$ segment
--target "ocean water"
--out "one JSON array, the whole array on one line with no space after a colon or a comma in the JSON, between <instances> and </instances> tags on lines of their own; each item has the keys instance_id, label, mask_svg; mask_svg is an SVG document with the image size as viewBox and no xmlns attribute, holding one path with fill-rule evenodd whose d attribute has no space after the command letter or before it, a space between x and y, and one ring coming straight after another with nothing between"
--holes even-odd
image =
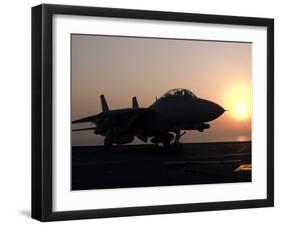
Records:
<instances>
[{"instance_id":1,"label":"ocean water","mask_svg":"<svg viewBox=\"0 0 281 226\"><path fill-rule=\"evenodd\" d=\"M217 137L219 136L214 137L210 137L202 136L203 137L198 136L190 138L191 137L186 136L182 138L181 137L181 142L186 143L196 143L218 142L238 142L251 141L251 137L250 136L240 135L238 136L231 136Z\"/></svg>"}]
</instances>

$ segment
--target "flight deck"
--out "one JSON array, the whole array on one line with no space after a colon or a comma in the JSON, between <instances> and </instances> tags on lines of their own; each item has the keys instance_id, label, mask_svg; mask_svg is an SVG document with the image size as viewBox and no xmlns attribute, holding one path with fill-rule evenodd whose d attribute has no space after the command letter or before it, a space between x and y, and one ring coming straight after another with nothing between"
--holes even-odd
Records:
<instances>
[{"instance_id":1,"label":"flight deck","mask_svg":"<svg viewBox=\"0 0 281 226\"><path fill-rule=\"evenodd\" d=\"M251 182L251 141L245 142L230 142L208 143L188 143L182 144L182 149L166 148L155 145L125 145L113 146L110 150L105 150L103 146L77 146L72 148L72 190L100 189L138 187L157 186L186 185L222 183L247 182Z\"/></svg>"}]
</instances>

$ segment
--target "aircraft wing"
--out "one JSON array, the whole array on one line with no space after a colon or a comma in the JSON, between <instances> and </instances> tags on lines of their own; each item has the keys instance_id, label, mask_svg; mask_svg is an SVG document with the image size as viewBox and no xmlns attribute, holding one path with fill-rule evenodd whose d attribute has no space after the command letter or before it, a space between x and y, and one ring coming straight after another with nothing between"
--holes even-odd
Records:
<instances>
[{"instance_id":1,"label":"aircraft wing","mask_svg":"<svg viewBox=\"0 0 281 226\"><path fill-rule=\"evenodd\" d=\"M131 130L140 129L144 127L147 123L152 117L154 113L151 109L145 108L133 108L135 109L130 109L126 112L122 113L123 112L118 113L121 115L116 115L115 120L114 120L117 127L118 127L122 130L127 131Z\"/></svg>"},{"instance_id":2,"label":"aircraft wing","mask_svg":"<svg viewBox=\"0 0 281 226\"><path fill-rule=\"evenodd\" d=\"M90 127L88 128L74 129L71 131L83 131L94 130L97 128L95 127Z\"/></svg>"},{"instance_id":3,"label":"aircraft wing","mask_svg":"<svg viewBox=\"0 0 281 226\"><path fill-rule=\"evenodd\" d=\"M143 130L148 121L152 119L154 113L153 110L146 108L129 108L127 109L120 109L103 112L99 114L87 117L72 121L73 124L78 123L85 123L90 122L94 123L98 126L94 128L78 129L72 131L93 130L106 130L114 127L114 131L118 134Z\"/></svg>"},{"instance_id":4,"label":"aircraft wing","mask_svg":"<svg viewBox=\"0 0 281 226\"><path fill-rule=\"evenodd\" d=\"M76 120L72 121L73 124L77 123L81 123L94 122L98 119L101 118L101 114L97 114L97 115L90 116Z\"/></svg>"}]
</instances>

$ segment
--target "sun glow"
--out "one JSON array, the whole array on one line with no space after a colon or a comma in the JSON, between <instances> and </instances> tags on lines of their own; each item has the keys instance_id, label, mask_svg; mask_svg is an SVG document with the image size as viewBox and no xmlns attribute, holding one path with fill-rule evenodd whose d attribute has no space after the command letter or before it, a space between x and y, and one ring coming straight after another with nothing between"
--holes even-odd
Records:
<instances>
[{"instance_id":1,"label":"sun glow","mask_svg":"<svg viewBox=\"0 0 281 226\"><path fill-rule=\"evenodd\" d=\"M232 87L227 90L224 96L224 103L225 109L229 110L229 115L235 119L238 120L246 120L250 118L251 117L252 109L252 101L251 88L245 85L237 85Z\"/></svg>"}]
</instances>

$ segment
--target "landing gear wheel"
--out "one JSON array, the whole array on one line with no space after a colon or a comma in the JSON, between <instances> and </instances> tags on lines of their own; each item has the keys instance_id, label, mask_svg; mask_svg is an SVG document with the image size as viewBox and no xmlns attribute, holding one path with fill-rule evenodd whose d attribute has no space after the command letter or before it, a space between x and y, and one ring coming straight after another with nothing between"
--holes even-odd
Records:
<instances>
[{"instance_id":1,"label":"landing gear wheel","mask_svg":"<svg viewBox=\"0 0 281 226\"><path fill-rule=\"evenodd\" d=\"M170 141L165 141L164 143L163 141L164 148L165 148L169 149L170 147Z\"/></svg>"},{"instance_id":2,"label":"landing gear wheel","mask_svg":"<svg viewBox=\"0 0 281 226\"><path fill-rule=\"evenodd\" d=\"M172 141L174 137L173 134L169 133L167 133L167 134L163 136L163 144L166 149L170 149L171 145L171 141Z\"/></svg>"},{"instance_id":3,"label":"landing gear wheel","mask_svg":"<svg viewBox=\"0 0 281 226\"><path fill-rule=\"evenodd\" d=\"M104 148L108 150L112 147L112 142L110 138L106 137L104 140Z\"/></svg>"},{"instance_id":4,"label":"landing gear wheel","mask_svg":"<svg viewBox=\"0 0 281 226\"><path fill-rule=\"evenodd\" d=\"M176 152L177 151L182 151L183 149L183 144L178 142L175 142L174 141L173 146Z\"/></svg>"}]
</instances>

